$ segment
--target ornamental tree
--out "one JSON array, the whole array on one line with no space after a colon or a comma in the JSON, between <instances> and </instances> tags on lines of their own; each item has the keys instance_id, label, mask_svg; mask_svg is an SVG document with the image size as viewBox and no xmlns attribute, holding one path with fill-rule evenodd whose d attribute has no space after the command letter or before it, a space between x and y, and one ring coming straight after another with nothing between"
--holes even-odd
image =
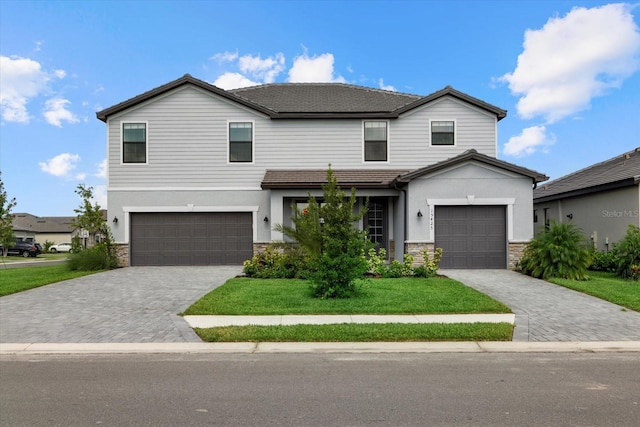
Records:
<instances>
[{"instance_id":1,"label":"ornamental tree","mask_svg":"<svg viewBox=\"0 0 640 427\"><path fill-rule=\"evenodd\" d=\"M7 249L1 252L0 255L4 256L10 247L13 246L16 241L13 230L13 218L11 211L17 204L15 198L9 198L6 191L5 192L4 184L1 178L1 171L0 174L0 245Z\"/></svg>"}]
</instances>

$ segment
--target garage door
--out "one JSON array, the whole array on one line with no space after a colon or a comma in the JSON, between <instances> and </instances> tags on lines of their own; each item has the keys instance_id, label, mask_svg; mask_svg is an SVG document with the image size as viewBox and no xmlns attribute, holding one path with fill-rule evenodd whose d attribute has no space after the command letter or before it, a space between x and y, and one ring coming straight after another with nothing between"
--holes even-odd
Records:
<instances>
[{"instance_id":1,"label":"garage door","mask_svg":"<svg viewBox=\"0 0 640 427\"><path fill-rule=\"evenodd\" d=\"M241 265L245 259L251 259L253 238L252 227L252 212L217 212L215 213L132 213L130 220L130 260L132 266L208 265Z\"/></svg>"},{"instance_id":2,"label":"garage door","mask_svg":"<svg viewBox=\"0 0 640 427\"><path fill-rule=\"evenodd\" d=\"M443 248L443 257L440 264L440 268L465 268L482 269L497 268L502 269L507 267L506 210L504 206L435 206L435 246Z\"/></svg>"}]
</instances>

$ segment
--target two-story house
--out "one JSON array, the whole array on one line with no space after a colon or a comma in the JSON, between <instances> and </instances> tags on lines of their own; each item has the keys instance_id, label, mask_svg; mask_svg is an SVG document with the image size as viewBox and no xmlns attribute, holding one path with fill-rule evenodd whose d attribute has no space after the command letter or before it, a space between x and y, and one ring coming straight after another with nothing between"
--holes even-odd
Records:
<instances>
[{"instance_id":1,"label":"two-story house","mask_svg":"<svg viewBox=\"0 0 640 427\"><path fill-rule=\"evenodd\" d=\"M371 239L390 253L391 258L402 259L403 253L412 253L419 261L421 249L444 248L442 267L471 268L507 268L514 265L533 233L532 191L535 184L548 178L543 174L497 159L497 122L506 116L506 111L448 87L424 97L345 84L271 84L227 91L187 75L97 113L98 118L107 123L108 195L108 219L125 265L197 265L240 264L270 242L284 240L272 227L278 223L290 224L293 204L305 204L309 194L319 197L329 164L345 192L355 188L362 204L369 197L369 211L359 227L367 228Z\"/></svg>"}]
</instances>

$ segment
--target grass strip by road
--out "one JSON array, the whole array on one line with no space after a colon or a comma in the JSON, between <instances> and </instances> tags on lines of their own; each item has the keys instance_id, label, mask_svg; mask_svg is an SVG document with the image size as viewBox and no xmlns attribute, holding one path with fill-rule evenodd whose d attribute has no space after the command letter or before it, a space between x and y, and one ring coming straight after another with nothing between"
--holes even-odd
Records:
<instances>
[{"instance_id":1,"label":"grass strip by road","mask_svg":"<svg viewBox=\"0 0 640 427\"><path fill-rule=\"evenodd\" d=\"M209 293L186 310L183 314L188 315L275 315L298 314L451 314L474 313L511 313L507 306L477 291L449 278L434 277L430 278L370 279L364 281L357 296L346 299L318 299L311 296L307 282L303 280L234 278Z\"/></svg>"},{"instance_id":2,"label":"grass strip by road","mask_svg":"<svg viewBox=\"0 0 640 427\"><path fill-rule=\"evenodd\" d=\"M210 342L389 342L410 341L414 342L423 341L511 341L513 326L507 323L435 324L390 324L341 324L319 325L263 326L237 326L213 328L195 328L195 332L205 341Z\"/></svg>"},{"instance_id":3,"label":"grass strip by road","mask_svg":"<svg viewBox=\"0 0 640 427\"><path fill-rule=\"evenodd\" d=\"M4 269L0 268L0 296L3 296L35 288L57 282L96 273L98 271L70 271L67 266L63 264L58 265Z\"/></svg>"},{"instance_id":4,"label":"grass strip by road","mask_svg":"<svg viewBox=\"0 0 640 427\"><path fill-rule=\"evenodd\" d=\"M640 282L637 282L620 278L613 273L597 272L593 271L589 273L588 280L581 281L555 278L548 280L552 283L591 295L636 311L640 311Z\"/></svg>"}]
</instances>

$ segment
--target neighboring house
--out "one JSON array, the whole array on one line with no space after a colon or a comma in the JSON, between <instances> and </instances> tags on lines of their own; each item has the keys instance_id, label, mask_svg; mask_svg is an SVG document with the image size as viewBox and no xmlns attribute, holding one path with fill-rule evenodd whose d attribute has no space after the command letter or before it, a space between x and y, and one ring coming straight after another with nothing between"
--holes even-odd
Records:
<instances>
[{"instance_id":1,"label":"neighboring house","mask_svg":"<svg viewBox=\"0 0 640 427\"><path fill-rule=\"evenodd\" d=\"M345 84L273 84L226 91L187 75L97 113L98 118L107 123L107 145L109 222L124 265L191 265L240 264L270 242L283 240L283 235L273 230L275 223L291 224L292 204L305 205L309 194L319 197L329 163L335 172L340 186L347 192L356 187L360 205L369 197L369 211L359 227L368 228L371 240L388 249L392 259L401 259L405 251L421 261L421 250L444 247L443 267L472 268L506 268L514 265L533 233L532 214L532 188L547 176L497 159L497 123L506 116L506 111L448 87L424 97Z\"/></svg>"},{"instance_id":2,"label":"neighboring house","mask_svg":"<svg viewBox=\"0 0 640 427\"><path fill-rule=\"evenodd\" d=\"M593 165L540 186L534 190L534 229L536 233L544 229L551 221L562 222L570 221L582 229L597 250L605 251L610 249L613 243L621 239L625 234L630 224L640 226L640 146L631 151L602 162Z\"/></svg>"},{"instance_id":3,"label":"neighboring house","mask_svg":"<svg viewBox=\"0 0 640 427\"><path fill-rule=\"evenodd\" d=\"M72 237L76 234L75 227L71 224L75 217L40 217L27 213L14 213L13 216L13 226L16 237L20 237L25 230L29 230L29 237L21 240L32 240L42 244L48 241L55 243L71 242Z\"/></svg>"}]
</instances>

